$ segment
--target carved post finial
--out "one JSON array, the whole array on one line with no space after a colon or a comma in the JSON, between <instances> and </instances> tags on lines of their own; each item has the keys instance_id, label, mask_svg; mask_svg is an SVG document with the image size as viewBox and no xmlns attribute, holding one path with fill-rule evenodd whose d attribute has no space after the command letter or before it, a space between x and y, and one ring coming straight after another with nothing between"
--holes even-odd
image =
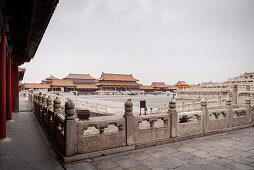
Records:
<instances>
[{"instance_id":1,"label":"carved post finial","mask_svg":"<svg viewBox=\"0 0 254 170\"><path fill-rule=\"evenodd\" d=\"M45 106L47 105L47 99L46 94L43 94L42 99L42 105Z\"/></svg>"},{"instance_id":2,"label":"carved post finial","mask_svg":"<svg viewBox=\"0 0 254 170\"><path fill-rule=\"evenodd\" d=\"M40 104L42 104L42 93L40 91L38 98L39 105Z\"/></svg>"},{"instance_id":3,"label":"carved post finial","mask_svg":"<svg viewBox=\"0 0 254 170\"><path fill-rule=\"evenodd\" d=\"M51 110L53 110L53 100L51 96L48 96L47 101L47 108Z\"/></svg>"},{"instance_id":4,"label":"carved post finial","mask_svg":"<svg viewBox=\"0 0 254 170\"><path fill-rule=\"evenodd\" d=\"M207 107L207 100L204 98L202 98L201 101L201 107L205 107L203 108Z\"/></svg>"},{"instance_id":5,"label":"carved post finial","mask_svg":"<svg viewBox=\"0 0 254 170\"><path fill-rule=\"evenodd\" d=\"M59 113L62 113L61 105L61 101L57 96L56 99L54 101L54 106L53 104L54 110L55 115Z\"/></svg>"},{"instance_id":6,"label":"carved post finial","mask_svg":"<svg viewBox=\"0 0 254 170\"><path fill-rule=\"evenodd\" d=\"M176 109L176 100L175 99L171 99L169 102L169 109L172 109L170 110L175 109Z\"/></svg>"},{"instance_id":7,"label":"carved post finial","mask_svg":"<svg viewBox=\"0 0 254 170\"><path fill-rule=\"evenodd\" d=\"M231 100L232 99L228 98L226 100L226 106L231 106Z\"/></svg>"},{"instance_id":8,"label":"carved post finial","mask_svg":"<svg viewBox=\"0 0 254 170\"><path fill-rule=\"evenodd\" d=\"M246 105L250 105L251 103L251 98L250 97L246 97L245 102Z\"/></svg>"},{"instance_id":9,"label":"carved post finial","mask_svg":"<svg viewBox=\"0 0 254 170\"><path fill-rule=\"evenodd\" d=\"M67 120L71 120L75 119L74 112L75 105L73 101L69 100L65 103L65 116L66 114L65 119Z\"/></svg>"},{"instance_id":10,"label":"carved post finial","mask_svg":"<svg viewBox=\"0 0 254 170\"><path fill-rule=\"evenodd\" d=\"M125 105L125 111L124 115L127 116L133 116L133 111L132 113L133 109L133 101L132 103L131 99L129 99L125 102L124 107Z\"/></svg>"}]
</instances>

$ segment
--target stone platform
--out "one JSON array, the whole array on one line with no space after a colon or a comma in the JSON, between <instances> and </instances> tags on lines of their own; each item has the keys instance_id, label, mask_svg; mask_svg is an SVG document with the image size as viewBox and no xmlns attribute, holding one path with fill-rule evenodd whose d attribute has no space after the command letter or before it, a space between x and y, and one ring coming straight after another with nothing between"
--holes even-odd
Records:
<instances>
[{"instance_id":1,"label":"stone platform","mask_svg":"<svg viewBox=\"0 0 254 170\"><path fill-rule=\"evenodd\" d=\"M52 169L56 170L59 169L63 169L62 165L58 161L57 157L55 156L54 152L51 148L51 146L44 134L44 133L40 128L31 110L30 104L27 102L25 97L20 96L20 113L13 113L13 120L7 122L7 138L0 141L0 170L14 170L33 169L39 170Z\"/></svg>"}]
</instances>

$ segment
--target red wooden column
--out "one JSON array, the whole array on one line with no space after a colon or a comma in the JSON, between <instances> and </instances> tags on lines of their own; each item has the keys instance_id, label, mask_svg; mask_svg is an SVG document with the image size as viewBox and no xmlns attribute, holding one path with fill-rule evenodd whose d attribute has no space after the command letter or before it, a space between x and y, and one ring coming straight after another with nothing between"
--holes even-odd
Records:
<instances>
[{"instance_id":1,"label":"red wooden column","mask_svg":"<svg viewBox=\"0 0 254 170\"><path fill-rule=\"evenodd\" d=\"M5 30L2 26L1 29L1 36L0 53L0 139L5 138L6 138L6 43Z\"/></svg>"},{"instance_id":2,"label":"red wooden column","mask_svg":"<svg viewBox=\"0 0 254 170\"><path fill-rule=\"evenodd\" d=\"M7 76L6 81L7 79L6 90L6 98L7 102L6 100L7 103L6 108L7 106L6 111L6 120L12 120L12 100L11 85L12 81L11 80L11 55L9 52L8 56L7 67Z\"/></svg>"},{"instance_id":3,"label":"red wooden column","mask_svg":"<svg viewBox=\"0 0 254 170\"><path fill-rule=\"evenodd\" d=\"M12 64L11 78L12 82L11 84L12 102L12 106L13 110L11 111L15 112L19 112L19 96L18 81L19 80L18 77L18 65L14 64Z\"/></svg>"}]
</instances>

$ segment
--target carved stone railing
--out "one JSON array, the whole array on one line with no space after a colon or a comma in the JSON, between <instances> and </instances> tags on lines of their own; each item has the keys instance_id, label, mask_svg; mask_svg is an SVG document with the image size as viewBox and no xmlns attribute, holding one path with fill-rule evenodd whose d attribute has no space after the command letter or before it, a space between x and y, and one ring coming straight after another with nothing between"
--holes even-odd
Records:
<instances>
[{"instance_id":1,"label":"carved stone railing","mask_svg":"<svg viewBox=\"0 0 254 170\"><path fill-rule=\"evenodd\" d=\"M143 144L160 140L164 140L170 138L169 118L169 114L157 114L155 115L146 115L135 117L135 129L134 127L135 133L135 144Z\"/></svg>"},{"instance_id":2,"label":"carved stone railing","mask_svg":"<svg viewBox=\"0 0 254 170\"><path fill-rule=\"evenodd\" d=\"M102 117L92 117L88 120L80 120L74 116L75 108L74 102L69 100L65 103L64 114L61 104L61 100L56 97L53 102L52 97L39 93L28 97L33 107L34 114L37 118L54 144L60 149L61 154L66 157L77 156L77 159L85 158L123 151L123 150L138 147L150 146L177 140L180 138L184 139L190 136L204 135L213 133L217 133L235 128L240 128L252 125L254 111L254 107L251 103L250 98L246 98L245 104L237 105L231 105L231 99L225 100L226 105L221 108L211 109L208 105L207 100L202 99L200 103L200 109L188 112L177 112L175 100L170 100L167 113L137 116L133 116L133 104L130 99L125 102L125 111L123 117L112 116Z\"/></svg>"},{"instance_id":3,"label":"carved stone railing","mask_svg":"<svg viewBox=\"0 0 254 170\"><path fill-rule=\"evenodd\" d=\"M190 135L199 134L203 132L202 127L202 112L200 111L194 111L192 112L183 112L177 113L177 136L185 136Z\"/></svg>"},{"instance_id":4,"label":"carved stone railing","mask_svg":"<svg viewBox=\"0 0 254 170\"><path fill-rule=\"evenodd\" d=\"M105 117L96 117L96 118L86 121L78 121L77 124L77 153L79 154L93 152L104 150L121 147L126 146L126 128L125 119L123 118L119 118L111 117L107 117L105 121Z\"/></svg>"}]
</instances>

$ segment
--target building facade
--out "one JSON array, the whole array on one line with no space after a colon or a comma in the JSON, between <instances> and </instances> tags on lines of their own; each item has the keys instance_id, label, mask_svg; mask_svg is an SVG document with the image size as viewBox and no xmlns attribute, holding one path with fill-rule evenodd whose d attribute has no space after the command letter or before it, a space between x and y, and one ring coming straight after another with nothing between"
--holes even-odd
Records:
<instances>
[{"instance_id":1,"label":"building facade","mask_svg":"<svg viewBox=\"0 0 254 170\"><path fill-rule=\"evenodd\" d=\"M140 81L134 78L132 74L113 74L105 73L103 72L101 76L98 80L97 86L98 86L100 90L118 91L131 91L140 90L140 84L137 83L137 81Z\"/></svg>"}]
</instances>

